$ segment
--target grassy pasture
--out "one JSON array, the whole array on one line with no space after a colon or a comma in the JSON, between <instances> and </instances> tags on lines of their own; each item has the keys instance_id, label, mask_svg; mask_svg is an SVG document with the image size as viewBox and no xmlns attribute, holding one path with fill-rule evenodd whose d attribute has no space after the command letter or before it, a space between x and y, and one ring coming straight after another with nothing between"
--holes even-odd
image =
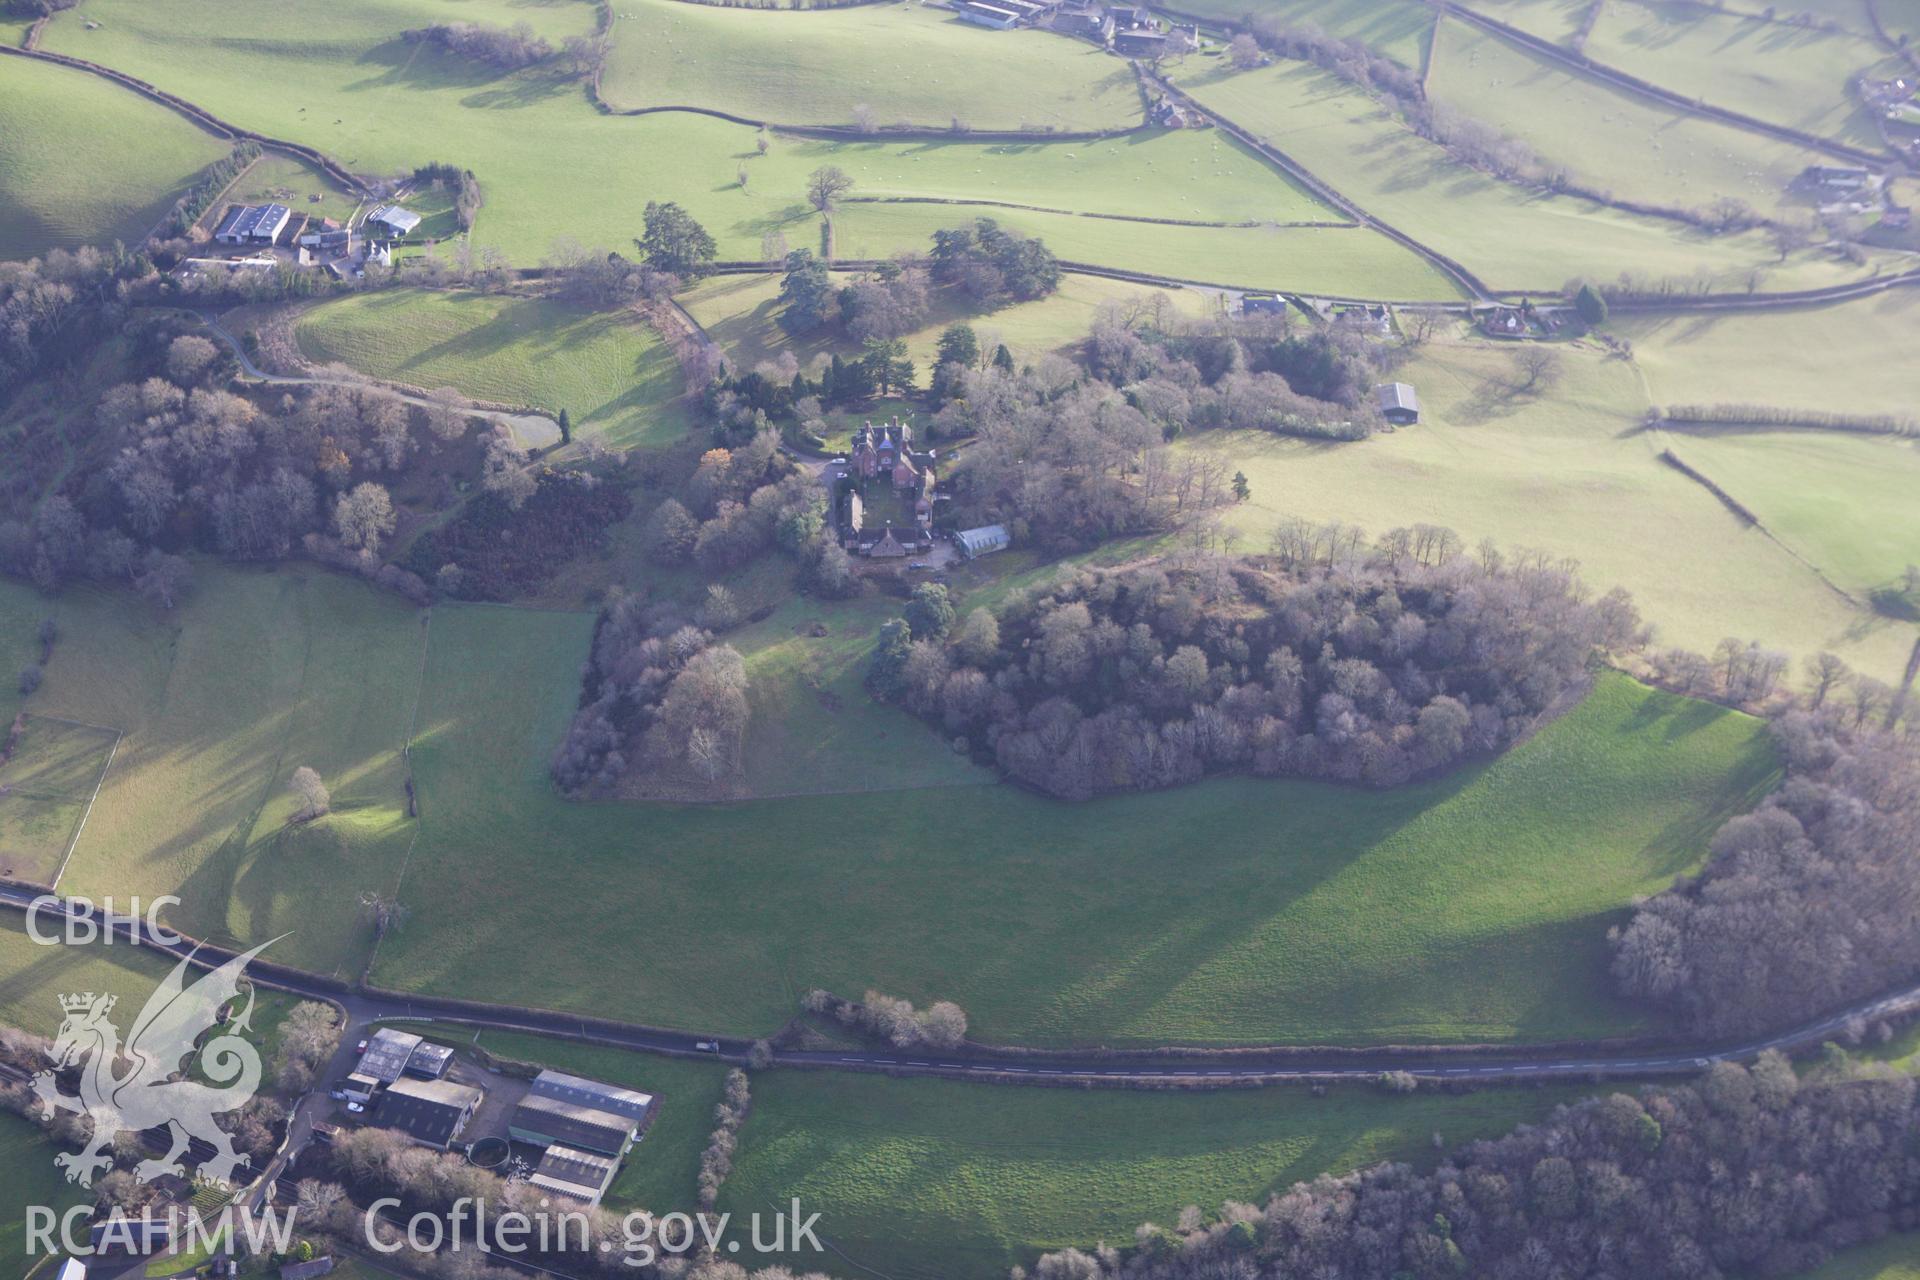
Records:
<instances>
[{"instance_id":1,"label":"grassy pasture","mask_svg":"<svg viewBox=\"0 0 1920 1280\"><path fill-rule=\"evenodd\" d=\"M87 805L107 766L116 735L110 730L32 715L27 719L11 759L0 770L0 874L37 883L50 882L77 831Z\"/></svg>"},{"instance_id":2,"label":"grassy pasture","mask_svg":"<svg viewBox=\"0 0 1920 1280\"><path fill-rule=\"evenodd\" d=\"M26 259L51 249L139 241L208 165L228 154L229 144L160 106L93 75L10 56L0 61L0 220L0 258Z\"/></svg>"},{"instance_id":3,"label":"grassy pasture","mask_svg":"<svg viewBox=\"0 0 1920 1280\"><path fill-rule=\"evenodd\" d=\"M1560 44L1567 44L1578 30L1588 6L1584 0L1475 0L1468 7L1535 36Z\"/></svg>"},{"instance_id":4,"label":"grassy pasture","mask_svg":"<svg viewBox=\"0 0 1920 1280\"><path fill-rule=\"evenodd\" d=\"M1434 342L1397 374L1417 387L1422 403L1421 425L1351 445L1330 445L1257 433L1193 435L1181 447L1219 451L1250 478L1252 497L1231 514L1252 545L1261 545L1282 516L1345 520L1377 532L1416 520L1447 525L1472 542L1484 537L1573 558L1594 587L1625 586L1658 632L1658 641L1706 651L1724 635L1755 638L1800 656L1831 647L1882 679L1898 677L1913 641L1911 629L1880 620L1841 597L1762 532L1742 524L1705 490L1657 460L1663 440L1639 428L1647 402L1634 368L1586 346L1563 348L1564 376L1546 395L1514 395L1510 350L1487 343ZM1858 523L1828 530L1830 538L1859 535L1863 555L1878 541ZM1691 459L1693 438L1675 435L1674 448Z\"/></svg>"},{"instance_id":5,"label":"grassy pasture","mask_svg":"<svg viewBox=\"0 0 1920 1280\"><path fill-rule=\"evenodd\" d=\"M1244 779L1069 808L1001 787L876 793L858 802L816 796L715 808L557 803L545 779L545 760L574 703L574 671L591 626L587 615L437 609L414 757L422 790L422 835L400 896L417 914L384 944L375 976L385 985L568 1005L669 1024L766 1033L785 1019L809 985L958 998L986 1038L1055 1040L1520 1038L1593 1033L1637 1025L1640 1016L1606 994L1602 933L1614 911L1695 861L1718 818L1751 802L1772 776L1771 754L1753 722L1607 679L1593 697L1517 753L1438 782L1381 795ZM1018 880L1026 890L1016 899L979 888ZM558 991L544 971L564 964L574 981Z\"/></svg>"},{"instance_id":6,"label":"grassy pasture","mask_svg":"<svg viewBox=\"0 0 1920 1280\"><path fill-rule=\"evenodd\" d=\"M329 302L301 314L294 331L304 356L321 363L339 361L374 376L429 389L450 385L467 396L514 406L534 406L553 414L565 407L572 416L577 435L620 448L673 441L685 433L690 419L682 403L680 370L666 344L632 312L595 312L550 299L418 290L365 293Z\"/></svg>"},{"instance_id":7,"label":"grassy pasture","mask_svg":"<svg viewBox=\"0 0 1920 1280\"><path fill-rule=\"evenodd\" d=\"M1328 213L1253 158L1212 135L1182 132L1142 134L1112 144L828 143L776 137L770 154L760 157L752 129L686 113L612 118L593 111L578 86L541 67L505 76L399 39L399 32L442 17L507 24L526 16L550 39L589 31L592 11L582 4L513 5L504 0L357 0L323 11L313 2L216 14L182 0L99 0L97 31L66 13L48 27L48 47L122 67L253 128L316 145L358 171L391 171L438 159L475 170L486 197L474 238L523 264L536 261L563 235L593 246L624 247L640 229L639 211L649 199L677 199L714 232L723 257L757 257L764 233L781 230L797 246L817 243L817 219L802 199L807 173L828 162L853 174L863 195L980 198L1135 216L1172 216L1224 222L1316 220ZM1124 266L1144 236L1139 224L1078 220L1072 257ZM933 226L961 221L969 210L947 209L944 216L862 241L876 253L923 247ZM1221 233L1219 252L1236 253L1246 233Z\"/></svg>"},{"instance_id":8,"label":"grassy pasture","mask_svg":"<svg viewBox=\"0 0 1920 1280\"><path fill-rule=\"evenodd\" d=\"M10 1112L0 1113L0 1255L23 1268L18 1274L24 1275L31 1264L43 1259L28 1255L27 1214L28 1206L46 1206L61 1215L71 1207L91 1202L90 1192L67 1181L53 1161L59 1150L36 1125Z\"/></svg>"},{"instance_id":9,"label":"grassy pasture","mask_svg":"<svg viewBox=\"0 0 1920 1280\"><path fill-rule=\"evenodd\" d=\"M1781 265L1761 234L1712 237L1670 221L1636 216L1577 198L1545 194L1496 180L1455 163L1442 148L1412 132L1388 108L1308 63L1286 62L1237 74L1219 60L1191 59L1177 72L1182 86L1205 105L1280 148L1373 214L1468 266L1495 288L1557 289L1572 275L1611 281L1623 268L1648 277L1708 278L1723 288L1742 288L1757 269L1773 288L1813 287L1852 277L1857 270L1807 251Z\"/></svg>"},{"instance_id":10,"label":"grassy pasture","mask_svg":"<svg viewBox=\"0 0 1920 1280\"><path fill-rule=\"evenodd\" d=\"M1006 226L1042 238L1060 258L1097 265L1115 261L1145 273L1213 284L1410 301L1451 301L1459 296L1457 288L1422 259L1375 232L1359 228L1283 227L1224 228L1169 226L1010 210L984 210ZM926 243L934 230L955 224L966 211L928 205L850 204L835 215L837 253L843 257L868 257Z\"/></svg>"},{"instance_id":11,"label":"grassy pasture","mask_svg":"<svg viewBox=\"0 0 1920 1280\"><path fill-rule=\"evenodd\" d=\"M1673 110L1548 63L1501 38L1459 21L1441 23L1428 88L1433 99L1493 125L1531 145L1542 157L1561 164L1590 185L1623 198L1682 208L1702 208L1722 197L1740 198L1764 213L1781 207L1786 186L1807 165L1824 161L1819 153Z\"/></svg>"},{"instance_id":12,"label":"grassy pasture","mask_svg":"<svg viewBox=\"0 0 1920 1280\"><path fill-rule=\"evenodd\" d=\"M1624 0L1604 7L1584 50L1590 57L1648 81L1718 106L1818 135L1878 150L1880 143L1872 117L1851 89L1854 78L1871 67L1893 65L1884 49L1868 37L1791 26L1752 15L1719 13L1669 0Z\"/></svg>"},{"instance_id":13,"label":"grassy pasture","mask_svg":"<svg viewBox=\"0 0 1920 1280\"><path fill-rule=\"evenodd\" d=\"M1156 293L1165 295L1177 313L1194 317L1213 313L1215 296L1193 290L1159 289L1070 272L1053 295L1032 303L1014 303L983 314L955 290L936 289L926 325L906 338L922 386L928 382L941 331L951 323L971 324L987 352L1003 341L1018 360L1031 360L1072 346L1086 337L1101 306L1144 304ZM780 328L779 276L716 276L677 298L739 369L747 370L790 349L804 364L826 354L856 355L860 346L838 330L793 337ZM836 289L858 278L850 273L834 273Z\"/></svg>"},{"instance_id":14,"label":"grassy pasture","mask_svg":"<svg viewBox=\"0 0 1920 1280\"><path fill-rule=\"evenodd\" d=\"M793 1196L821 1218L818 1235L838 1253L792 1255L790 1265L848 1275L928 1276L927 1245L937 1245L941 1277L995 1277L1049 1249L1128 1241L1142 1220L1170 1227L1184 1206L1195 1204L1212 1215L1226 1199L1258 1203L1295 1182L1393 1159L1430 1167L1438 1158L1430 1139L1437 1132L1452 1146L1541 1118L1575 1092L1557 1088L1388 1098L1368 1089L1338 1089L1319 1099L1300 1089L1198 1094L1055 1090L777 1071L753 1079L754 1104L721 1205L738 1216L786 1205Z\"/></svg>"},{"instance_id":15,"label":"grassy pasture","mask_svg":"<svg viewBox=\"0 0 1920 1280\"><path fill-rule=\"evenodd\" d=\"M294 930L275 950L275 959L327 972L351 968L350 956L367 941L356 911L360 891L389 888L412 830L404 815L402 746L418 678L421 642L416 612L350 579L296 569L278 573L238 572L206 567L194 594L173 616L161 617L122 593L76 588L51 603L16 585L0 589L0 614L31 623L51 613L63 632L33 704L36 712L119 729L125 734L60 888L92 896L176 893L185 901L168 920L186 931L218 941L258 941ZM285 789L292 770L303 763L318 769L333 791L333 815L296 828L285 825L297 802Z\"/></svg>"},{"instance_id":16,"label":"grassy pasture","mask_svg":"<svg viewBox=\"0 0 1920 1280\"><path fill-rule=\"evenodd\" d=\"M622 0L600 91L613 107L699 106L778 124L850 124L863 105L882 126L901 121L943 129L957 118L978 129L1051 129L1082 131L1122 128L1140 123L1143 103L1126 63L1086 44L1034 30L991 32L943 11L902 3L833 10L774 12L689 5L673 0ZM884 48L886 71L877 75L872 53Z\"/></svg>"},{"instance_id":17,"label":"grassy pasture","mask_svg":"<svg viewBox=\"0 0 1920 1280\"><path fill-rule=\"evenodd\" d=\"M1644 372L1652 398L1659 403L1749 403L1862 414L1913 414L1916 410L1911 367L1911 337L1920 321L1920 291L1892 290L1840 306L1718 316L1620 317L1608 327L1633 342L1636 365Z\"/></svg>"}]
</instances>

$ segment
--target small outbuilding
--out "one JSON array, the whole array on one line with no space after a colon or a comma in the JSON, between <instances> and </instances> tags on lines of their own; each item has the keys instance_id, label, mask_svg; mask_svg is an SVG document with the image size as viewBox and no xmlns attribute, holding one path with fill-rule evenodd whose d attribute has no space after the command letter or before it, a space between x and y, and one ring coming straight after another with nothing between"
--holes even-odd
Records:
<instances>
[{"instance_id":1,"label":"small outbuilding","mask_svg":"<svg viewBox=\"0 0 1920 1280\"><path fill-rule=\"evenodd\" d=\"M421 1080L405 1078L391 1082L381 1096L374 1113L376 1124L403 1132L424 1145L445 1149L455 1141L485 1096L479 1089L443 1080Z\"/></svg>"},{"instance_id":2,"label":"small outbuilding","mask_svg":"<svg viewBox=\"0 0 1920 1280\"><path fill-rule=\"evenodd\" d=\"M1394 382L1376 387L1376 394L1380 410L1387 421L1395 425L1413 425L1419 421L1419 407L1415 391L1409 384Z\"/></svg>"},{"instance_id":3,"label":"small outbuilding","mask_svg":"<svg viewBox=\"0 0 1920 1280\"><path fill-rule=\"evenodd\" d=\"M412 1050L403 1069L406 1075L428 1080L439 1079L444 1075L454 1055L454 1050L450 1047L423 1041Z\"/></svg>"},{"instance_id":4,"label":"small outbuilding","mask_svg":"<svg viewBox=\"0 0 1920 1280\"><path fill-rule=\"evenodd\" d=\"M961 531L955 535L955 543L963 557L969 560L1006 549L1010 544L1010 535L1003 525L996 524Z\"/></svg>"}]
</instances>

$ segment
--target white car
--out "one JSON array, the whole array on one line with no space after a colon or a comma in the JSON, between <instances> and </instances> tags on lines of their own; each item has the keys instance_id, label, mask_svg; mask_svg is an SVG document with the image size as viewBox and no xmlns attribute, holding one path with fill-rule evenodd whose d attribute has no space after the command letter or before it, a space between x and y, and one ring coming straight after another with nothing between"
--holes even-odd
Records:
<instances>
[{"instance_id":1,"label":"white car","mask_svg":"<svg viewBox=\"0 0 1920 1280\"><path fill-rule=\"evenodd\" d=\"M366 1108L361 1102L355 1101L349 1101L347 1104L347 1110L351 1113L358 1114L364 1112Z\"/></svg>"}]
</instances>

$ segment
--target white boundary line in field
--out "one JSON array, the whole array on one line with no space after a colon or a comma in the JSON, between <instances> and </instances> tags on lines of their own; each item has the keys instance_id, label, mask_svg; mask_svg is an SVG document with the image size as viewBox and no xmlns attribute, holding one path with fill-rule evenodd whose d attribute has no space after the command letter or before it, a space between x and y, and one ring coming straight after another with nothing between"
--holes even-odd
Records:
<instances>
[{"instance_id":1,"label":"white boundary line in field","mask_svg":"<svg viewBox=\"0 0 1920 1280\"><path fill-rule=\"evenodd\" d=\"M86 807L69 843L57 870L49 883L50 888L56 889L72 857L98 795L111 768L118 746L124 735L121 731L114 730L115 738ZM103 726L86 726L93 728L106 728ZM64 723L82 723L68 721Z\"/></svg>"}]
</instances>

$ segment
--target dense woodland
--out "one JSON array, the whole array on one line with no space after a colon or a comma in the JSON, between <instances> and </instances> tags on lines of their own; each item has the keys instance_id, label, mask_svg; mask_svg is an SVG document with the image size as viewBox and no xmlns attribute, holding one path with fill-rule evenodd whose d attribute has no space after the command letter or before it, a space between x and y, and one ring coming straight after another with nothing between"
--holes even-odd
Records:
<instances>
[{"instance_id":1,"label":"dense woodland","mask_svg":"<svg viewBox=\"0 0 1920 1280\"><path fill-rule=\"evenodd\" d=\"M1788 780L1753 813L1731 819L1713 836L1711 857L1700 874L1641 904L1629 924L1614 934L1615 974L1623 993L1656 1001L1677 1012L1694 1032L1715 1037L1750 1034L1807 1021L1877 994L1920 973L1920 745L1914 738L1852 725L1838 704L1817 712L1795 711L1775 721L1774 732L1788 766Z\"/></svg>"},{"instance_id":2,"label":"dense woodland","mask_svg":"<svg viewBox=\"0 0 1920 1280\"><path fill-rule=\"evenodd\" d=\"M1050 1253L1032 1269L1033 1280L1295 1280L1310 1276L1430 1280L1470 1275L1481 1280L1698 1280L1789 1275L1818 1265L1837 1250L1920 1224L1920 1117L1913 1079L1903 1077L1802 1085L1783 1056L1768 1053L1752 1068L1717 1064L1696 1085L1596 1098L1560 1109L1545 1123L1460 1149L1429 1175L1398 1163L1296 1185L1260 1206L1229 1203L1214 1223L1190 1208L1175 1228L1142 1225L1131 1248Z\"/></svg>"},{"instance_id":3,"label":"dense woodland","mask_svg":"<svg viewBox=\"0 0 1920 1280\"><path fill-rule=\"evenodd\" d=\"M1368 548L1353 529L1288 528L1278 535L1273 559L1174 558L1116 570L1087 570L1012 598L997 616L978 609L956 624L939 586L921 587L905 617L884 625L873 659L871 683L1022 782L1063 798L1178 785L1214 772L1247 771L1388 786L1506 746L1585 680L1595 655L1637 647L1645 638L1639 615L1622 591L1591 600L1569 566L1534 556L1464 555L1451 532L1423 527L1395 531Z\"/></svg>"}]
</instances>

